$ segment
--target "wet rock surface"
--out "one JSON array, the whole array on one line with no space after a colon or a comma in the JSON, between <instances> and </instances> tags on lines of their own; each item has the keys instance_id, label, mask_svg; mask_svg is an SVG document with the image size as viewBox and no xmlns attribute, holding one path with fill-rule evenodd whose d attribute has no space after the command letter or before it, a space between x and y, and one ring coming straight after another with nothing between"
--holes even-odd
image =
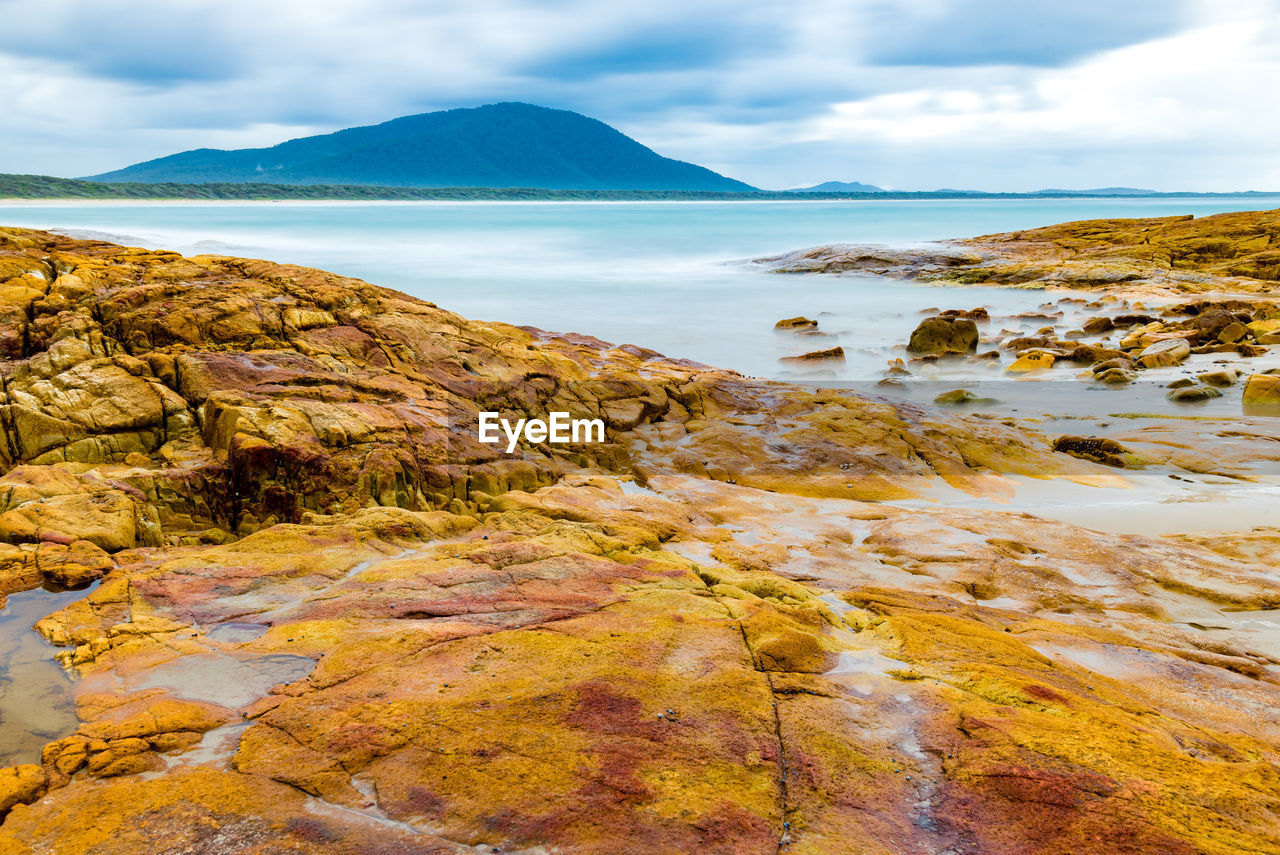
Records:
<instances>
[{"instance_id":1,"label":"wet rock surface","mask_svg":"<svg viewBox=\"0 0 1280 855\"><path fill-rule=\"evenodd\" d=\"M937 367L925 379L971 381L986 368L1037 381L1070 373L1100 388L1119 389L1148 378L1196 377L1203 386L1163 396L1174 405L1203 404L1221 396L1255 410L1263 381L1233 390L1237 375L1261 374L1279 365L1273 346L1280 341L1280 297L1275 259L1280 251L1280 210L1191 217L1085 221L920 247L871 252L865 247L838 245L813 248L753 262L776 272L876 275L943 283L990 285L1050 291L1058 295L1035 311L996 319L987 308L935 310L913 330L903 327L905 346L898 350ZM991 321L1014 322L1011 328L986 327ZM898 383L904 394L910 395L910 383ZM984 346L997 348L972 356ZM868 268L871 256L880 263Z\"/></svg>"},{"instance_id":2,"label":"wet rock surface","mask_svg":"<svg viewBox=\"0 0 1280 855\"><path fill-rule=\"evenodd\" d=\"M48 567L98 586L35 624L75 683L76 730L46 744L39 762L0 769L0 852L670 852L1237 853L1280 849L1274 794L1280 784L1280 645L1266 627L1280 611L1280 530L1173 536L1111 534L1020 512L1015 486L1031 479L1051 490L1133 487L1126 468L1262 480L1260 461L1280 455L1264 422L1134 422L1056 440L1016 422L761 381L587 338L474 322L360 281L257 261L181 257L11 230L0 234L9 360L4 367L3 590L38 586ZM475 439L480 409L532 417L556 409L606 420L606 442L563 448L525 443L510 454ZM1006 510L927 503L938 490L1010 503Z\"/></svg>"},{"instance_id":3,"label":"wet rock surface","mask_svg":"<svg viewBox=\"0 0 1280 855\"><path fill-rule=\"evenodd\" d=\"M942 315L922 321L912 333L906 349L911 354L968 353L976 350L979 336L977 324L971 319Z\"/></svg>"},{"instance_id":4,"label":"wet rock surface","mask_svg":"<svg viewBox=\"0 0 1280 855\"><path fill-rule=\"evenodd\" d=\"M1246 404L1261 405L1273 407L1280 407L1280 376L1265 374L1255 374L1246 379L1243 395L1243 399Z\"/></svg>"},{"instance_id":5,"label":"wet rock surface","mask_svg":"<svg viewBox=\"0 0 1280 855\"><path fill-rule=\"evenodd\" d=\"M775 257L758 259L758 263L785 273L873 272L882 275L1025 287L1060 287L1104 289L1122 285L1132 295L1183 295L1219 291L1273 293L1280 273L1280 211L1224 213L1195 219L1191 216L1081 221L908 249L838 245L811 248Z\"/></svg>"},{"instance_id":6,"label":"wet rock surface","mask_svg":"<svg viewBox=\"0 0 1280 855\"><path fill-rule=\"evenodd\" d=\"M786 362L816 362L836 360L837 361L843 361L845 355L842 347L836 347L817 351L813 351L802 354L798 356L788 357L783 357L781 361Z\"/></svg>"}]
</instances>

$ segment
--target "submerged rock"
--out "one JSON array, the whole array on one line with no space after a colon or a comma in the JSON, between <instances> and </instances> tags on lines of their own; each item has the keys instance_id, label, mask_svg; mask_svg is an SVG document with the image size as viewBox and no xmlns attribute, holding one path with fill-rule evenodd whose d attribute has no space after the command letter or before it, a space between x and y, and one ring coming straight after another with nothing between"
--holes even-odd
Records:
<instances>
[{"instance_id":1,"label":"submerged rock","mask_svg":"<svg viewBox=\"0 0 1280 855\"><path fill-rule=\"evenodd\" d=\"M1130 450L1116 441L1104 438L1070 435L1058 437L1053 444L1053 450L1114 467L1124 468L1136 458Z\"/></svg>"},{"instance_id":2,"label":"submerged rock","mask_svg":"<svg viewBox=\"0 0 1280 855\"><path fill-rule=\"evenodd\" d=\"M1137 379L1137 373L1133 371L1118 367L1114 367L1098 372L1094 375L1094 379L1098 382L1109 385L1121 385L1129 383Z\"/></svg>"},{"instance_id":3,"label":"submerged rock","mask_svg":"<svg viewBox=\"0 0 1280 855\"><path fill-rule=\"evenodd\" d=\"M952 405L972 402L980 400L978 396L966 389L958 389L939 394L934 400L934 404L945 405Z\"/></svg>"},{"instance_id":4,"label":"submerged rock","mask_svg":"<svg viewBox=\"0 0 1280 855\"><path fill-rule=\"evenodd\" d=\"M908 376L912 374L906 366L905 362L900 357L889 362L885 372L886 375L891 377Z\"/></svg>"},{"instance_id":5,"label":"submerged rock","mask_svg":"<svg viewBox=\"0 0 1280 855\"><path fill-rule=\"evenodd\" d=\"M1222 396L1222 392L1213 386L1203 385L1193 385L1172 389L1166 396L1171 400L1184 403L1202 401Z\"/></svg>"},{"instance_id":6,"label":"submerged rock","mask_svg":"<svg viewBox=\"0 0 1280 855\"><path fill-rule=\"evenodd\" d=\"M1054 354L1046 351L1038 350L1031 350L1020 353L1015 361L1010 364L1005 370L1012 373L1023 373L1045 370L1054 367L1056 359Z\"/></svg>"},{"instance_id":7,"label":"submerged rock","mask_svg":"<svg viewBox=\"0 0 1280 855\"><path fill-rule=\"evenodd\" d=\"M1224 387L1228 387L1235 384L1239 378L1239 371L1234 368L1225 368L1219 370L1208 372L1204 372L1197 375L1197 379L1206 384L1211 386Z\"/></svg>"},{"instance_id":8,"label":"submerged rock","mask_svg":"<svg viewBox=\"0 0 1280 855\"><path fill-rule=\"evenodd\" d=\"M966 389L958 389L938 395L933 401L936 405L986 404L998 403L994 398L979 396Z\"/></svg>"},{"instance_id":9,"label":"submerged rock","mask_svg":"<svg viewBox=\"0 0 1280 855\"><path fill-rule=\"evenodd\" d=\"M818 327L818 321L801 316L779 320L775 325L775 329L782 330L816 330Z\"/></svg>"},{"instance_id":10,"label":"submerged rock","mask_svg":"<svg viewBox=\"0 0 1280 855\"><path fill-rule=\"evenodd\" d=\"M962 310L952 309L946 310L940 313L940 317L953 318L965 318L974 320L980 322L986 322L990 320L990 316L988 310L984 307L977 307L969 310Z\"/></svg>"},{"instance_id":11,"label":"submerged rock","mask_svg":"<svg viewBox=\"0 0 1280 855\"><path fill-rule=\"evenodd\" d=\"M1127 371L1132 369L1133 365L1132 361L1125 357L1116 357L1095 364L1091 366L1092 373L1099 374L1114 369L1119 369Z\"/></svg>"},{"instance_id":12,"label":"submerged rock","mask_svg":"<svg viewBox=\"0 0 1280 855\"><path fill-rule=\"evenodd\" d=\"M783 362L798 363L828 361L843 361L845 357L844 351L842 347L837 346L832 348L810 352L797 356L783 357L779 360Z\"/></svg>"},{"instance_id":13,"label":"submerged rock","mask_svg":"<svg viewBox=\"0 0 1280 855\"><path fill-rule=\"evenodd\" d=\"M969 353L976 352L979 336L977 324L969 318L939 316L923 320L912 333L907 346L908 352L914 354Z\"/></svg>"}]
</instances>

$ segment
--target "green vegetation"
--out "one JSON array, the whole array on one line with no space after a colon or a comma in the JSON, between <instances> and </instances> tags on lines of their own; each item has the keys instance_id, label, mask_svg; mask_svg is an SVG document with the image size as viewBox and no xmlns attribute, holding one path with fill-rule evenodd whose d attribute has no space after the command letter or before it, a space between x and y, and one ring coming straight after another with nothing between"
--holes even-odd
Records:
<instances>
[{"instance_id":1,"label":"green vegetation","mask_svg":"<svg viewBox=\"0 0 1280 855\"><path fill-rule=\"evenodd\" d=\"M195 184L163 183L110 183L32 175L0 175L0 198L61 199L179 199L210 200L580 200L611 199L615 200L746 199L777 195L809 199L813 194L773 194L758 192L725 193L706 191L646 191L550 190L531 188L417 188L352 185L287 185L219 182Z\"/></svg>"},{"instance_id":2,"label":"green vegetation","mask_svg":"<svg viewBox=\"0 0 1280 855\"><path fill-rule=\"evenodd\" d=\"M551 190L532 188L486 188L480 187L412 188L353 185L280 185L260 183L149 184L145 183L106 183L32 175L0 174L0 199L54 199L259 200L263 201L286 200L459 200L463 201L510 200L590 200L611 201L654 200L660 201L807 200L1020 198L1070 198L1073 193L985 193L949 191L836 193L751 191L747 192L615 190ZM1178 193L1152 193L1153 196L1190 197L1216 195L1267 195L1252 191L1233 194Z\"/></svg>"}]
</instances>

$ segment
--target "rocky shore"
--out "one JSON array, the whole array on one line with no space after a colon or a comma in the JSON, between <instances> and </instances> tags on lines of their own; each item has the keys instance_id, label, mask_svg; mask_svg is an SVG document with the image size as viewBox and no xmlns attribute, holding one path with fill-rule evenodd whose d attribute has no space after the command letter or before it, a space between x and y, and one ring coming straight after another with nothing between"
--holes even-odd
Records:
<instances>
[{"instance_id":1,"label":"rocky shore","mask_svg":"<svg viewBox=\"0 0 1280 855\"><path fill-rule=\"evenodd\" d=\"M1088 491L1132 487L1130 468L1160 479L1206 474L1262 484L1277 457L1273 419L1245 414L1229 423L1136 422L1127 437L1069 435L1038 424L760 380L582 336L471 321L407 296L335 274L259 261L133 249L32 231L0 229L0 598L40 587L93 587L35 625L68 675L76 727L0 770L0 852L383 853L542 852L621 853L1259 853L1280 851L1280 576L1280 529L1163 536L1108 533L1022 513L1018 484ZM1232 316L1220 328L1115 347L1121 354L1165 340L1263 347L1275 302L1277 213L1220 218L1075 224L869 262L860 249L826 248L771 262L780 270L854 270L1013 284L1121 288L1116 299L1192 298ZM511 455L476 438L481 411L519 419L560 411L606 423L606 442L560 446L524 443ZM1203 309L1124 328L1159 337L1212 312ZM923 502L939 493L1009 502L1006 510ZM1165 246L1201 246L1190 263ZM1217 341L1231 322L1246 330L1232 342ZM1026 350L1061 351L1059 338Z\"/></svg>"},{"instance_id":2,"label":"rocky shore","mask_svg":"<svg viewBox=\"0 0 1280 855\"><path fill-rule=\"evenodd\" d=\"M756 261L783 273L838 273L855 271L960 284L983 284L1039 288L1107 289L1121 284L1131 300L1163 295L1176 297L1225 291L1275 296L1280 270L1280 210L1228 213L1199 218L1190 215L1158 218L1079 221L1014 232L983 236L905 249L851 244L822 246Z\"/></svg>"},{"instance_id":3,"label":"rocky shore","mask_svg":"<svg viewBox=\"0 0 1280 855\"><path fill-rule=\"evenodd\" d=\"M990 285L1042 290L1057 297L1042 305L1039 311L1003 319L1015 328L994 327L987 308L954 309L926 318L912 331L905 352L915 364L961 359L1002 367L1011 374L1039 373L1056 365L1090 369L1079 376L1090 383L1115 386L1135 382L1144 370L1178 367L1193 355L1214 356L1212 367L1172 379L1156 374L1170 384L1169 399L1181 402L1203 401L1244 380L1242 400L1251 407L1280 407L1280 379L1249 374L1280 374L1280 363L1254 370L1252 361L1280 342L1280 211L1223 214L1204 218L1172 217L1137 220L1086 221L906 249L852 245L823 246L754 261L777 273L864 274L961 285ZM895 384L913 372L899 359L885 375ZM779 328L814 335L819 326L782 326L792 320L779 322Z\"/></svg>"}]
</instances>

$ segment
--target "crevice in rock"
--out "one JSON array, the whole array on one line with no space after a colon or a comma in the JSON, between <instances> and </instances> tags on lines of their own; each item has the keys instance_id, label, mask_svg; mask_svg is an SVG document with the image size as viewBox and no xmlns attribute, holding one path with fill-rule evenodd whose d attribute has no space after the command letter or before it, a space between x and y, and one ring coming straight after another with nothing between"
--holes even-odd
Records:
<instances>
[{"instance_id":1,"label":"crevice in rock","mask_svg":"<svg viewBox=\"0 0 1280 855\"><path fill-rule=\"evenodd\" d=\"M761 667L758 656L751 645L741 620L733 617L732 611L729 607L703 576L695 571L693 575L703 584L707 591L724 610L728 618L733 621L738 630L749 659L754 669L763 676L770 693L775 738L777 742L779 771L778 784L780 819L783 828L779 831L776 851L780 854L791 841L789 816L791 809L789 802L787 786L787 761L785 741L783 736L778 701L779 697L785 696L776 687L770 672Z\"/></svg>"}]
</instances>

